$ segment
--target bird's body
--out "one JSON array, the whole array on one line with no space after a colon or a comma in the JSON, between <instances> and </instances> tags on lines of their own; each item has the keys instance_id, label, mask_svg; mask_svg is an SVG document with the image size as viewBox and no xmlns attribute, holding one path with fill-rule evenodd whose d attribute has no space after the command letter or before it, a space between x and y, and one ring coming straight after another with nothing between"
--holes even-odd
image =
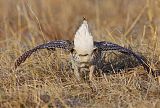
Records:
<instances>
[{"instance_id":1,"label":"bird's body","mask_svg":"<svg viewBox=\"0 0 160 108\"><path fill-rule=\"evenodd\" d=\"M102 52L110 50L115 50L125 54L130 55L134 57L142 64L145 69L149 72L150 68L143 60L140 56L136 54L132 51L126 48L119 46L119 45L104 41L100 42L93 41L93 37L90 32L89 29L88 25L86 20L85 19L75 34L75 37L73 42L68 40L62 40L52 41L45 44L40 45L28 51L23 54L16 60L15 64L15 68L25 61L32 53L38 50L43 49L54 49L59 48L64 49L70 51L72 67L73 67L74 73L76 77L76 78L80 80L81 77L80 74L81 71L85 71L89 77L90 81L92 79L92 75L95 69L99 65L103 59L103 55Z\"/></svg>"}]
</instances>

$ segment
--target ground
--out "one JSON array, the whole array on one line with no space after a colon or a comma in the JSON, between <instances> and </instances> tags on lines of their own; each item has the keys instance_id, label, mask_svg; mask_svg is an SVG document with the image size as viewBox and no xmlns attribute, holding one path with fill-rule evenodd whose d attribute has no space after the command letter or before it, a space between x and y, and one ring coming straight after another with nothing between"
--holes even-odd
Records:
<instances>
[{"instance_id":1,"label":"ground","mask_svg":"<svg viewBox=\"0 0 160 108\"><path fill-rule=\"evenodd\" d=\"M52 108L59 107L57 108L69 107L78 108L85 107L98 108L96 107L105 108L160 108L160 84L157 79L151 75L146 73L142 66L136 64L136 66L129 70L127 66L120 72L114 74L95 76L93 82L89 83L84 81L77 81L74 76L70 68L70 62L68 62L68 52L66 52L59 50L55 52L46 50L39 51L35 53L24 63L15 70L14 65L15 60L25 51L36 46L36 45L44 43L50 40L65 39L73 40L74 35L77 28L84 17L86 17L95 40L112 42L132 49L134 52L139 53L149 60L151 67L155 70L159 71L160 63L160 1L158 0L99 0L71 0L69 1L63 0L2 0L0 2L0 107L5 108L36 108L34 107ZM126 59L114 59L115 62L123 62L127 65L132 64L124 57ZM113 58L109 54L106 58L108 61ZM114 71L115 66L112 71Z\"/></svg>"}]
</instances>

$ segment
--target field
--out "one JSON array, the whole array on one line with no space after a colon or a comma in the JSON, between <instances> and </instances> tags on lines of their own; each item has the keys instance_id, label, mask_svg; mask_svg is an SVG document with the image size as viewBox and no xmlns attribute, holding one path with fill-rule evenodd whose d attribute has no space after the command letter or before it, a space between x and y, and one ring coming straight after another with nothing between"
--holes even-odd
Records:
<instances>
[{"instance_id":1,"label":"field","mask_svg":"<svg viewBox=\"0 0 160 108\"><path fill-rule=\"evenodd\" d=\"M68 53L60 50L54 51L42 50L35 53L15 70L14 67L14 62L21 54L37 45L53 40L64 39L73 40L75 32L84 17L86 17L95 40L112 42L132 49L133 51L142 55L149 61L152 68L158 72L160 68L160 0L67 0L0 0L0 108L67 108L71 107L76 108L153 108L160 108L160 82L157 77L154 77L146 72L141 65L131 58L120 53L116 54L120 59L109 54L106 58L108 62L113 59L114 62L122 62L126 67L116 74L107 74L95 76L92 85L84 81L77 81L70 68L70 65L68 61ZM112 72L116 71L116 67L121 65L119 64L111 69Z\"/></svg>"}]
</instances>

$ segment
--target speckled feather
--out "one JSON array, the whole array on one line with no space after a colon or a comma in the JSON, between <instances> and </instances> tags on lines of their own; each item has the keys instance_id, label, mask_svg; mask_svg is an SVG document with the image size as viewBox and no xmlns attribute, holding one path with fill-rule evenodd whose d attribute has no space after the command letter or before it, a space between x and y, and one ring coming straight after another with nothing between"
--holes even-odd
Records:
<instances>
[{"instance_id":1,"label":"speckled feather","mask_svg":"<svg viewBox=\"0 0 160 108\"><path fill-rule=\"evenodd\" d=\"M33 52L35 52L40 49L53 49L51 50L58 48L64 49L67 50L71 50L73 47L73 42L71 42L67 40L58 40L56 41L51 41L47 43L40 45L32 49L27 51L24 53L16 60L15 65L15 70L21 63L25 62L26 59L30 57Z\"/></svg>"},{"instance_id":2,"label":"speckled feather","mask_svg":"<svg viewBox=\"0 0 160 108\"><path fill-rule=\"evenodd\" d=\"M102 42L94 42L94 44L99 50L104 51L114 50L125 54L131 56L132 56L137 59L140 64L144 67L144 70L145 68L148 73L151 72L154 77L154 72L153 71L150 67L144 60L144 58L137 54L136 54L131 50L118 45L110 42L100 41Z\"/></svg>"}]
</instances>

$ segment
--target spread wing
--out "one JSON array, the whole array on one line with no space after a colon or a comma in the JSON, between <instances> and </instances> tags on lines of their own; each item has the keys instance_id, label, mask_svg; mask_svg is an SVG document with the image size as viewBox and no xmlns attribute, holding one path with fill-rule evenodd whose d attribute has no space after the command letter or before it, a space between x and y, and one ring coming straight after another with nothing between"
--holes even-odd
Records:
<instances>
[{"instance_id":1,"label":"spread wing","mask_svg":"<svg viewBox=\"0 0 160 108\"><path fill-rule=\"evenodd\" d=\"M154 72L153 71L148 64L144 61L143 57L139 56L141 55L136 54L131 50L123 47L116 44L114 44L110 42L101 41L103 42L94 42L94 45L99 49L103 51L114 50L118 51L119 52L123 53L127 55L135 57L138 61L138 62L142 64L142 66L146 69L148 73L151 72L153 76L154 74Z\"/></svg>"},{"instance_id":2,"label":"spread wing","mask_svg":"<svg viewBox=\"0 0 160 108\"><path fill-rule=\"evenodd\" d=\"M29 50L24 53L16 60L15 65L15 70L21 63L25 62L26 59L30 57L32 53L38 51L36 50L45 49L51 49L56 50L54 49L59 48L67 50L71 50L73 47L73 42L71 42L68 40L58 40L56 41L51 41L47 43L40 45L39 45L34 48Z\"/></svg>"}]
</instances>

